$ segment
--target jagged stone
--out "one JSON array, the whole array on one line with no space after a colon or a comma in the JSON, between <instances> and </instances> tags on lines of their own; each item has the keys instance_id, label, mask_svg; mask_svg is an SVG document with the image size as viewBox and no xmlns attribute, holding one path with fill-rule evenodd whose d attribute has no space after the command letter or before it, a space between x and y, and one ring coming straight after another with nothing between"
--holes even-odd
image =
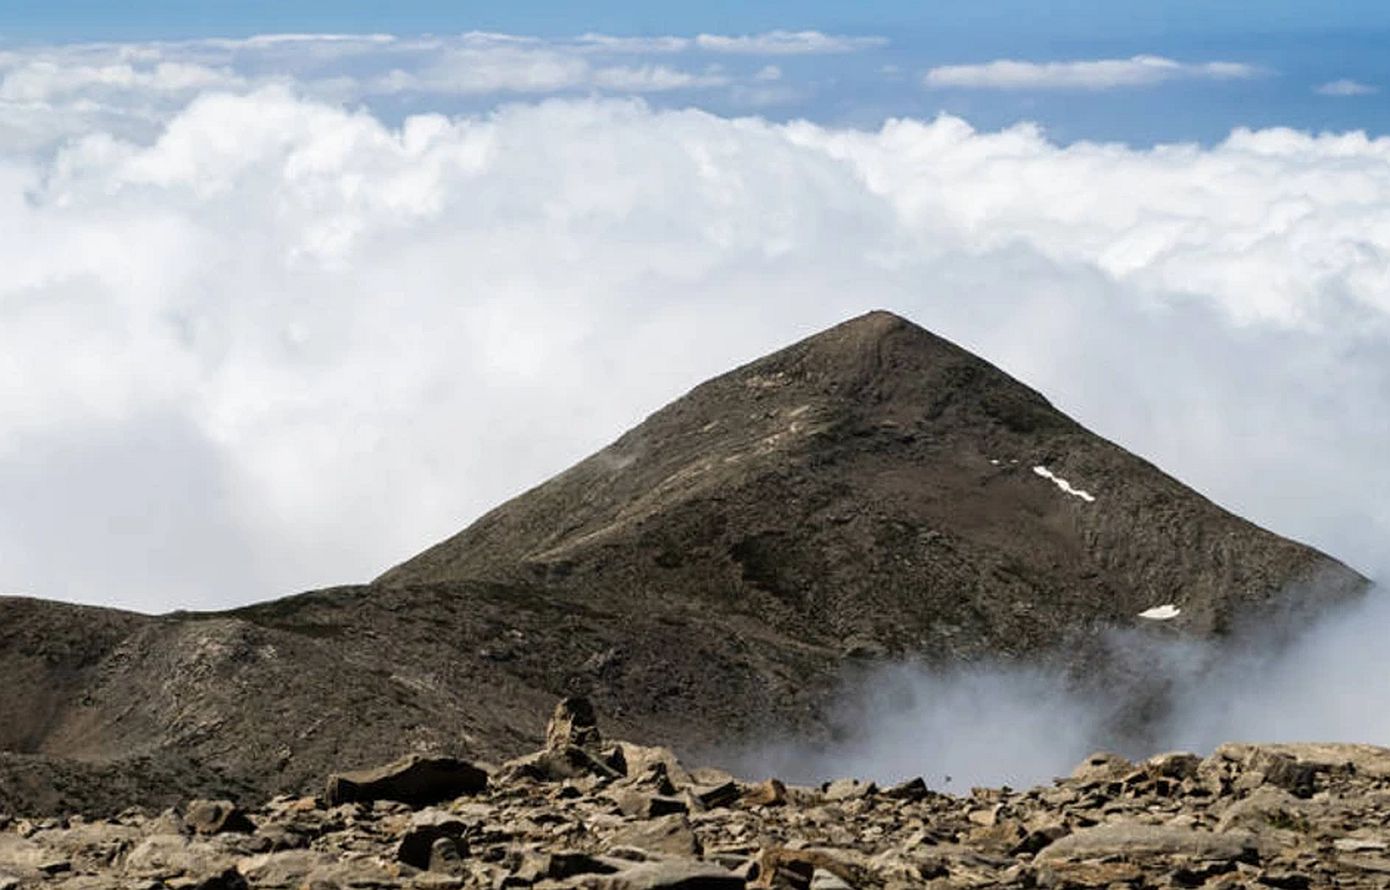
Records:
<instances>
[{"instance_id":1,"label":"jagged stone","mask_svg":"<svg viewBox=\"0 0 1390 890\"><path fill-rule=\"evenodd\" d=\"M721 778L714 780L704 778L697 780L686 770L672 749L667 747L640 745L621 741L615 743L615 747L620 751L629 776L635 777L644 775L658 765L662 768L667 779L678 789L684 788L698 781L703 784L716 784L726 781L730 781L733 777L719 770L704 770L700 772L712 772Z\"/></svg>"},{"instance_id":2,"label":"jagged stone","mask_svg":"<svg viewBox=\"0 0 1390 890\"><path fill-rule=\"evenodd\" d=\"M602 744L602 737L599 730L595 711L588 699L581 697L570 697L562 700L557 704L546 728L545 747L550 750L562 750L569 747L576 747L597 752Z\"/></svg>"},{"instance_id":3,"label":"jagged stone","mask_svg":"<svg viewBox=\"0 0 1390 890\"><path fill-rule=\"evenodd\" d=\"M731 806L740 800L742 793L737 783L731 780L716 785L695 785L690 787L690 791L704 808L715 808Z\"/></svg>"},{"instance_id":4,"label":"jagged stone","mask_svg":"<svg viewBox=\"0 0 1390 890\"><path fill-rule=\"evenodd\" d=\"M330 806L353 802L370 802L380 800L396 801L415 807L427 806L466 795L478 794L487 787L488 773L471 763L451 757L431 757L412 755L376 768L331 775L327 782L325 798Z\"/></svg>"},{"instance_id":5,"label":"jagged stone","mask_svg":"<svg viewBox=\"0 0 1390 890\"><path fill-rule=\"evenodd\" d=\"M592 778L604 781L614 781L623 778L625 772L602 760L591 751L575 746L542 750L504 763L499 773L499 782L509 782L521 778L544 782L562 782L568 780Z\"/></svg>"},{"instance_id":6,"label":"jagged stone","mask_svg":"<svg viewBox=\"0 0 1390 890\"><path fill-rule=\"evenodd\" d=\"M881 791L881 795L891 800L915 801L923 799L931 793L924 779L917 777L899 783Z\"/></svg>"},{"instance_id":7,"label":"jagged stone","mask_svg":"<svg viewBox=\"0 0 1390 890\"><path fill-rule=\"evenodd\" d=\"M612 798L622 813L627 816L646 819L675 814L684 814L689 812L689 806L681 799L667 796L650 794L632 790L623 790L613 794Z\"/></svg>"}]
</instances>

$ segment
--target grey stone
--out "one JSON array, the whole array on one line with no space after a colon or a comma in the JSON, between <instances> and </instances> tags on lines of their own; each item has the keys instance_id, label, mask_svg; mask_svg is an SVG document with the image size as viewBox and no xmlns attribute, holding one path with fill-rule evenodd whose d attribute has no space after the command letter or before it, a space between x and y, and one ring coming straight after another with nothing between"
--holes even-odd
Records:
<instances>
[{"instance_id":1,"label":"grey stone","mask_svg":"<svg viewBox=\"0 0 1390 890\"><path fill-rule=\"evenodd\" d=\"M1109 856L1134 857L1157 856L1182 856L1197 859L1223 861L1249 860L1259 855L1254 836L1246 832L1213 832L1133 822L1117 822L1081 829L1054 842L1038 853L1038 860L1093 859Z\"/></svg>"},{"instance_id":2,"label":"grey stone","mask_svg":"<svg viewBox=\"0 0 1390 890\"><path fill-rule=\"evenodd\" d=\"M610 845L617 847L633 847L644 850L679 856L695 856L701 854L701 846L686 816L680 815L671 815L648 821L635 823L620 830L610 838Z\"/></svg>"}]
</instances>

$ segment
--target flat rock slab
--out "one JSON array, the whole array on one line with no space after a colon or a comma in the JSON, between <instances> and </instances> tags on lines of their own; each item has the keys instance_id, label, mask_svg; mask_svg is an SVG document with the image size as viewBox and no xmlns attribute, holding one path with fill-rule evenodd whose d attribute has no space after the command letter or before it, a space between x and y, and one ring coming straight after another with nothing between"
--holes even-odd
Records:
<instances>
[{"instance_id":1,"label":"flat rock slab","mask_svg":"<svg viewBox=\"0 0 1390 890\"><path fill-rule=\"evenodd\" d=\"M1076 860L1097 859L1110 856L1137 858L1160 856L1174 856L1213 861L1231 861L1247 859L1258 853L1254 835L1237 831L1219 833L1176 827L1127 822L1101 825L1083 829L1053 842L1038 854L1039 861Z\"/></svg>"}]
</instances>

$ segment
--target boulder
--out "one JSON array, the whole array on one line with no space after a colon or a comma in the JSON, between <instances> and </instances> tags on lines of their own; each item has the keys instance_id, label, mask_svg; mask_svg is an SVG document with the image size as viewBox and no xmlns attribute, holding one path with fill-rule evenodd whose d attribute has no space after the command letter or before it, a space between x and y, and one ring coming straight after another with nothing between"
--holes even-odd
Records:
<instances>
[{"instance_id":1,"label":"boulder","mask_svg":"<svg viewBox=\"0 0 1390 890\"><path fill-rule=\"evenodd\" d=\"M431 757L412 755L376 768L331 775L327 782L325 798L330 807L345 803L384 800L396 801L412 807L422 807L485 791L488 781L487 772L471 763L451 757Z\"/></svg>"},{"instance_id":2,"label":"boulder","mask_svg":"<svg viewBox=\"0 0 1390 890\"><path fill-rule=\"evenodd\" d=\"M181 875L204 877L222 874L234 863L237 854L216 840L191 840L181 835L155 834L147 837L135 846L125 857L125 868L133 874L162 876Z\"/></svg>"},{"instance_id":3,"label":"boulder","mask_svg":"<svg viewBox=\"0 0 1390 890\"><path fill-rule=\"evenodd\" d=\"M1233 803L1222 812L1216 826L1216 831L1284 829L1306 824L1307 820L1299 812L1299 800L1282 788L1273 785L1257 788L1248 796Z\"/></svg>"},{"instance_id":4,"label":"boulder","mask_svg":"<svg viewBox=\"0 0 1390 890\"><path fill-rule=\"evenodd\" d=\"M256 827L246 814L233 803L225 800L193 800L188 803L184 812L184 820L189 829L198 834L209 835L227 832L250 833L255 831Z\"/></svg>"},{"instance_id":5,"label":"boulder","mask_svg":"<svg viewBox=\"0 0 1390 890\"><path fill-rule=\"evenodd\" d=\"M777 779L771 778L744 790L741 802L748 806L780 806L787 803L787 789L784 783Z\"/></svg>"},{"instance_id":6,"label":"boulder","mask_svg":"<svg viewBox=\"0 0 1390 890\"><path fill-rule=\"evenodd\" d=\"M700 855L702 847L685 815L670 815L651 820L631 824L617 831L608 841L611 847L629 847L650 852L687 857Z\"/></svg>"},{"instance_id":7,"label":"boulder","mask_svg":"<svg viewBox=\"0 0 1390 890\"><path fill-rule=\"evenodd\" d=\"M410 826L397 846L396 857L399 861L420 869L437 870L430 864L439 858L456 860L467 854L467 846L461 839L468 827L465 821L449 813L437 810L427 810L413 815ZM450 842L442 847L436 845L442 840Z\"/></svg>"},{"instance_id":8,"label":"boulder","mask_svg":"<svg viewBox=\"0 0 1390 890\"><path fill-rule=\"evenodd\" d=\"M638 745L627 742L619 742L615 745L621 752L629 777L641 777L658 764L664 768L664 774L677 789L682 788L697 782L683 766L673 751L668 747ZM718 776L711 784L718 784L732 780L732 776L712 770L706 770L702 772ZM702 777L701 783L711 783Z\"/></svg>"}]
</instances>

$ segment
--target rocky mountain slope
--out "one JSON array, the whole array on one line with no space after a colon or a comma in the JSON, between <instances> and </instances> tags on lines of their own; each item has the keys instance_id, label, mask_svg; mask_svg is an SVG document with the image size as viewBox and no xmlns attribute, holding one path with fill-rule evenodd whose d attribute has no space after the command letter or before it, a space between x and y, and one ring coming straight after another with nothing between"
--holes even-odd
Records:
<instances>
[{"instance_id":1,"label":"rocky mountain slope","mask_svg":"<svg viewBox=\"0 0 1390 890\"><path fill-rule=\"evenodd\" d=\"M0 888L296 888L592 888L596 890L774 890L845 890L849 888L1238 888L1385 887L1390 870L1390 750L1354 745L1225 745L1208 757L1172 752L1135 764L1113 754L1096 754L1053 785L1023 790L978 788L959 796L932 789L919 779L887 787L846 779L814 787L790 786L774 779L748 783L716 769L685 769L670 750L604 740L584 702L567 701L558 708L543 750L495 769L459 761L416 758L333 778L316 797L281 797L245 810L229 801L196 800L161 812L130 809L112 820L0 818Z\"/></svg>"},{"instance_id":2,"label":"rocky mountain slope","mask_svg":"<svg viewBox=\"0 0 1390 890\"><path fill-rule=\"evenodd\" d=\"M1148 463L1085 430L1030 389L993 366L894 314L874 311L701 385L593 456L382 576L378 586L480 579L545 585L643 609L663 594L752 617L803 636L870 639L895 651L954 657L1049 648L1072 629L1099 621L1127 625L1142 613L1171 605L1174 625L1194 634L1219 634L1300 582L1317 582L1319 597L1354 588L1361 580L1323 555L1258 528L1207 501Z\"/></svg>"},{"instance_id":3,"label":"rocky mountain slope","mask_svg":"<svg viewBox=\"0 0 1390 890\"><path fill-rule=\"evenodd\" d=\"M825 732L828 702L848 667L879 659L1043 658L1082 651L1110 627L1211 638L1289 608L1320 610L1363 589L1365 579L1326 556L1231 515L1142 460L1088 432L1004 372L898 317L882 312L862 316L703 384L579 465L512 501L368 585L318 591L223 613L150 616L0 597L0 800L107 813L130 801L161 805L191 793L243 796L309 788L334 764L378 762L415 749L503 759L528 748L540 732L534 717L558 694L589 694L624 736L693 750L776 729ZM114 772L132 791L108 794Z\"/></svg>"}]
</instances>

